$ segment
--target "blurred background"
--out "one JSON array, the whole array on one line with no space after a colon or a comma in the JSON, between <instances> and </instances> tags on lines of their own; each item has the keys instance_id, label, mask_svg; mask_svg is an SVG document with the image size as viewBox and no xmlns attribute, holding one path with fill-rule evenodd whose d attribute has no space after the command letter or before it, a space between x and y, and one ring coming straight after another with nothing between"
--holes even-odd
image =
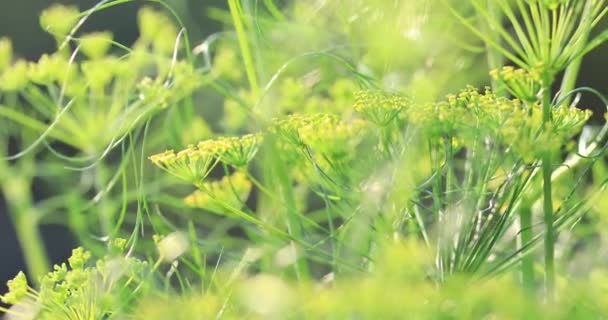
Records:
<instances>
[{"instance_id":1,"label":"blurred background","mask_svg":"<svg viewBox=\"0 0 608 320\"><path fill-rule=\"evenodd\" d=\"M12 39L15 51L18 56L30 60L36 60L44 53L54 51L54 39L40 28L37 17L41 11L53 3L77 5L82 11L92 7L99 1L91 0L54 1L50 0L23 0L21 1L0 1L0 36ZM113 32L116 41L128 46L138 37L136 16L138 8L144 5L150 5L150 2L134 1L93 15L86 23L80 31L108 30ZM209 18L210 8L222 8L226 6L226 0L165 0L180 17L188 29L191 43L198 44L209 35L221 29L220 23ZM24 267L20 249L6 211L6 206L0 192L0 293L5 291L4 283ZM587 56L583 64L578 85L593 87L604 93L608 93L608 80L605 75L606 57L608 57L608 45L605 44ZM46 225L41 229L52 264L64 261L77 244L67 229L59 226ZM593 122L600 123L606 110L596 98L584 97L579 105L595 110ZM35 200L43 198L48 191L43 186L39 185L34 192ZM11 154L19 150L10 150Z\"/></svg>"}]
</instances>

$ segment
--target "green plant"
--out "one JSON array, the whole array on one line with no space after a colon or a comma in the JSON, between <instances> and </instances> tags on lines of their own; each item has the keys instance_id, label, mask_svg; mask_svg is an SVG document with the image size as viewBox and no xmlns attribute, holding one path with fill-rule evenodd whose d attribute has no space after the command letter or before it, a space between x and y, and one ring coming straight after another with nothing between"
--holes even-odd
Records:
<instances>
[{"instance_id":1,"label":"green plant","mask_svg":"<svg viewBox=\"0 0 608 320\"><path fill-rule=\"evenodd\" d=\"M603 34L590 39L591 32L607 12L605 1L537 1L516 1L512 4L508 1L498 1L495 7L507 18L517 37L514 37L490 14L488 5L482 1L472 1L471 3L481 18L499 35L499 39L492 39L480 32L458 13L455 14L481 38L505 57L525 70L538 74L539 86L527 89L534 90L525 94L526 98L535 93L542 104L544 126L552 126L552 108L557 107L552 104L552 87L556 80L557 73L567 70L560 89L567 95L573 88L582 57L605 39ZM555 235L551 177L554 169L553 163L555 156L555 152L547 152L543 157L542 163L545 234L545 272L546 288L550 296L555 281L554 258L554 239Z\"/></svg>"},{"instance_id":2,"label":"green plant","mask_svg":"<svg viewBox=\"0 0 608 320\"><path fill-rule=\"evenodd\" d=\"M601 213L606 179L602 158L606 148L607 125L587 138L591 112L577 107L573 95L590 92L607 102L598 90L574 87L582 57L605 40L605 32L595 34L608 10L603 0L569 1L425 1L341 1L312 3L296 1L279 6L272 1L228 1L228 9L211 9L208 14L234 32L214 34L192 50L185 27L165 2L152 1L171 15L147 6L138 13L140 37L130 48L115 42L107 31L82 35L77 30L92 14L130 0L106 1L80 14L75 8L55 6L41 14L41 25L55 37L58 51L35 62L13 61L10 42L0 40L0 139L15 140L21 151L0 159L0 182L27 259L30 287L23 272L10 282L2 301L14 306L5 313L47 319L197 318L393 318L408 314L415 318L555 318L605 316L606 278L602 272L589 272L589 279L573 279L575 274L555 269L568 263L555 257L556 248L573 253L578 242L588 243L591 236L576 234L582 225L600 232L602 223L583 220ZM63 223L84 247L74 250L72 258L51 270L37 229L41 223ZM536 299L536 254L544 247L545 292ZM30 186L41 181L51 186L50 196L33 201ZM492 71L473 64L485 53ZM563 72L562 90L554 99L552 90ZM572 143L581 134L578 154Z\"/></svg>"}]
</instances>

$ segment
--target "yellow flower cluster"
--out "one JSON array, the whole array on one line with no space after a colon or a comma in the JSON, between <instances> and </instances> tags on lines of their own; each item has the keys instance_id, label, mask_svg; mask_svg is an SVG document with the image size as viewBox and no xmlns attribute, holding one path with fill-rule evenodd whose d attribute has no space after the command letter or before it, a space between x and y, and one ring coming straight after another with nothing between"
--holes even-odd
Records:
<instances>
[{"instance_id":1,"label":"yellow flower cluster","mask_svg":"<svg viewBox=\"0 0 608 320\"><path fill-rule=\"evenodd\" d=\"M539 99L539 94L541 90L541 77L539 72L532 70L517 69L511 66L506 66L499 70L492 70L489 75L495 80L499 80L504 87L515 97L527 103L536 103Z\"/></svg>"},{"instance_id":2,"label":"yellow flower cluster","mask_svg":"<svg viewBox=\"0 0 608 320\"><path fill-rule=\"evenodd\" d=\"M527 108L513 110L511 115L499 129L499 134L504 145L511 146L526 162L530 163L536 158L540 157L543 153L556 151L564 147L565 143L573 136L578 133L592 114L590 110L583 110L575 108L570 108L560 107L552 110L552 122L545 125L543 123L542 108L538 105L534 105Z\"/></svg>"},{"instance_id":3,"label":"yellow flower cluster","mask_svg":"<svg viewBox=\"0 0 608 320\"><path fill-rule=\"evenodd\" d=\"M215 154L222 162L235 167L244 167L251 161L256 154L262 142L263 138L261 134L248 134L238 137L221 137L214 139L203 141L198 144L198 148Z\"/></svg>"},{"instance_id":4,"label":"yellow flower cluster","mask_svg":"<svg viewBox=\"0 0 608 320\"><path fill-rule=\"evenodd\" d=\"M474 143L471 139L484 140L489 139L494 142L502 144L506 149L512 149L529 162L548 148L561 149L567 140L578 132L591 115L591 111L574 108L567 108L561 107L552 109L552 122L544 126L541 106L537 103L523 103L518 99L509 99L497 96L488 89L483 93L472 87L468 87L457 95L451 95L447 97L447 101L429 104L408 110L407 117L410 123L419 127L432 137L440 137L449 136L468 144ZM520 74L519 70L513 72Z\"/></svg>"},{"instance_id":5,"label":"yellow flower cluster","mask_svg":"<svg viewBox=\"0 0 608 320\"><path fill-rule=\"evenodd\" d=\"M281 157L294 168L293 174L300 180L318 182L320 169L324 180L331 175L332 181L339 180L350 167L360 150L359 146L366 134L369 123L365 120L357 119L346 121L335 115L320 113L308 115L295 114L279 120L275 119L270 130L277 136L277 145L281 152Z\"/></svg>"},{"instance_id":6,"label":"yellow flower cluster","mask_svg":"<svg viewBox=\"0 0 608 320\"><path fill-rule=\"evenodd\" d=\"M190 145L185 149L177 152L170 150L150 156L149 159L155 164L166 171L175 176L190 183L197 185L203 182L203 181L219 161L232 166L239 168L245 167L253 158L256 154L262 141L262 134L248 134L240 137L221 137L200 142L197 146Z\"/></svg>"},{"instance_id":7,"label":"yellow flower cluster","mask_svg":"<svg viewBox=\"0 0 608 320\"><path fill-rule=\"evenodd\" d=\"M295 147L303 147L304 143L300 135L300 130L303 128L312 126L319 123L325 123L334 124L340 121L337 116L328 114L322 114L305 115L295 114L290 115L283 119L273 119L270 131L277 135L279 137Z\"/></svg>"},{"instance_id":8,"label":"yellow flower cluster","mask_svg":"<svg viewBox=\"0 0 608 320\"><path fill-rule=\"evenodd\" d=\"M299 148L307 146L314 150L327 156L346 153L360 142L366 125L365 121L356 119L351 122L342 121L337 115L319 113L311 115L291 115L284 119L273 121L274 125L271 129L278 137L294 147Z\"/></svg>"},{"instance_id":9,"label":"yellow flower cluster","mask_svg":"<svg viewBox=\"0 0 608 320\"><path fill-rule=\"evenodd\" d=\"M149 159L156 165L173 175L181 179L194 184L201 183L207 176L217 163L217 160L214 153L209 151L200 149L191 145L187 148L177 153L171 150L158 154L150 156Z\"/></svg>"},{"instance_id":10,"label":"yellow flower cluster","mask_svg":"<svg viewBox=\"0 0 608 320\"><path fill-rule=\"evenodd\" d=\"M355 102L354 109L365 116L370 121L379 126L383 126L388 125L391 121L397 117L399 113L403 111L411 105L411 100L407 97L403 95L387 93L379 91L361 91L356 93L355 94Z\"/></svg>"}]
</instances>

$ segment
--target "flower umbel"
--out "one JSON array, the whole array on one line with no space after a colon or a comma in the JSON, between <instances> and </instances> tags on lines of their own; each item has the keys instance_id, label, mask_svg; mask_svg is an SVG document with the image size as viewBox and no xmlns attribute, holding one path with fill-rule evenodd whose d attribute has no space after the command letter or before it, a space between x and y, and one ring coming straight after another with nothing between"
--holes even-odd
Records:
<instances>
[{"instance_id":1,"label":"flower umbel","mask_svg":"<svg viewBox=\"0 0 608 320\"><path fill-rule=\"evenodd\" d=\"M216 154L219 159L223 162L234 167L244 167L251 161L256 154L262 141L262 134L248 134L240 137L221 137L216 139L204 141L198 144L198 148L204 151L208 151Z\"/></svg>"},{"instance_id":2,"label":"flower umbel","mask_svg":"<svg viewBox=\"0 0 608 320\"><path fill-rule=\"evenodd\" d=\"M187 148L177 153L171 150L158 154L150 156L149 159L155 164L169 173L187 182L195 184L201 183L207 176L217 163L217 159L214 153L207 150L202 150L191 145Z\"/></svg>"},{"instance_id":3,"label":"flower umbel","mask_svg":"<svg viewBox=\"0 0 608 320\"><path fill-rule=\"evenodd\" d=\"M27 295L28 287L27 280L23 272L19 272L13 279L7 282L7 286L9 290L5 295L0 295L0 299L3 303L10 304L16 304L23 299Z\"/></svg>"},{"instance_id":4,"label":"flower umbel","mask_svg":"<svg viewBox=\"0 0 608 320\"><path fill-rule=\"evenodd\" d=\"M407 108L411 103L410 99L403 95L388 93L377 91L360 91L355 94L355 102L354 109L365 116L370 121L379 126L387 126L392 120L396 118L399 113Z\"/></svg>"},{"instance_id":5,"label":"flower umbel","mask_svg":"<svg viewBox=\"0 0 608 320\"><path fill-rule=\"evenodd\" d=\"M534 70L529 71L522 69L517 69L511 66L506 66L499 70L493 70L489 73L493 79L500 81L513 96L527 103L535 103L539 101L539 94L541 90L541 77L540 73Z\"/></svg>"}]
</instances>

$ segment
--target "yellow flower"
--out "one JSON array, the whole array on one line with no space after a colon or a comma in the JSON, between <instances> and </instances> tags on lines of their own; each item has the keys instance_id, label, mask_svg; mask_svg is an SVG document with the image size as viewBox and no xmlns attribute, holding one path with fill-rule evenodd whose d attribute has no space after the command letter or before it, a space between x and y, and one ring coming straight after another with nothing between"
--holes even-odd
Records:
<instances>
[{"instance_id":1,"label":"yellow flower","mask_svg":"<svg viewBox=\"0 0 608 320\"><path fill-rule=\"evenodd\" d=\"M199 149L193 146L189 146L189 147L177 153L171 150L148 157L152 162L169 173L181 179L194 184L201 183L207 176L217 163L217 160L213 153Z\"/></svg>"},{"instance_id":2,"label":"yellow flower","mask_svg":"<svg viewBox=\"0 0 608 320\"><path fill-rule=\"evenodd\" d=\"M392 120L396 118L399 113L407 108L411 103L410 99L405 96L397 94L393 94L377 91L360 91L355 94L355 103L354 108L357 112L361 113L370 121L379 126L387 126Z\"/></svg>"},{"instance_id":3,"label":"yellow flower","mask_svg":"<svg viewBox=\"0 0 608 320\"><path fill-rule=\"evenodd\" d=\"M221 137L214 139L204 141L198 144L198 149L214 153L222 162L235 167L244 167L251 161L256 154L262 141L262 134L248 134L240 137Z\"/></svg>"}]
</instances>

